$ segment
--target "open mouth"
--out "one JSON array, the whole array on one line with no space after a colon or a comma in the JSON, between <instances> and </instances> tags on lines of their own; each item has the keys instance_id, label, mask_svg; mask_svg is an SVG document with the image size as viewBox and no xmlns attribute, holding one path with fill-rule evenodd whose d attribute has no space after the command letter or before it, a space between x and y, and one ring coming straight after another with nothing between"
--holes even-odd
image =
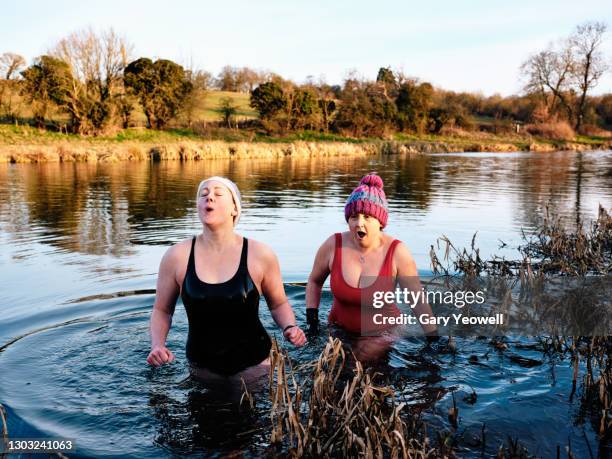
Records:
<instances>
[{"instance_id":1,"label":"open mouth","mask_svg":"<svg viewBox=\"0 0 612 459\"><path fill-rule=\"evenodd\" d=\"M212 207L208 206L205 208L206 212L210 212L214 210Z\"/></svg>"},{"instance_id":2,"label":"open mouth","mask_svg":"<svg viewBox=\"0 0 612 459\"><path fill-rule=\"evenodd\" d=\"M366 236L366 232L364 231L359 230L358 232L357 230L357 236L361 239L362 239Z\"/></svg>"}]
</instances>

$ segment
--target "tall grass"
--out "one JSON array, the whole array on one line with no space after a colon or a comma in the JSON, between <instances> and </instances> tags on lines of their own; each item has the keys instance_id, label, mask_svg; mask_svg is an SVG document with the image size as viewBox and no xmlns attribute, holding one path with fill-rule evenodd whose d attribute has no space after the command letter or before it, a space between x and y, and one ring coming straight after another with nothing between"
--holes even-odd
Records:
<instances>
[{"instance_id":1,"label":"tall grass","mask_svg":"<svg viewBox=\"0 0 612 459\"><path fill-rule=\"evenodd\" d=\"M375 385L372 375L363 370L362 366L357 360L352 378L345 382L340 377L345 369L346 357L341 341L330 337L318 360L309 366L311 370L306 379L311 383L307 386L298 379L287 354L274 343L271 354L270 390L272 431L271 442L285 446L290 457L365 457L424 458L438 456L435 449L430 447L419 418L401 414L405 411L405 403L396 403L392 387Z\"/></svg>"}]
</instances>

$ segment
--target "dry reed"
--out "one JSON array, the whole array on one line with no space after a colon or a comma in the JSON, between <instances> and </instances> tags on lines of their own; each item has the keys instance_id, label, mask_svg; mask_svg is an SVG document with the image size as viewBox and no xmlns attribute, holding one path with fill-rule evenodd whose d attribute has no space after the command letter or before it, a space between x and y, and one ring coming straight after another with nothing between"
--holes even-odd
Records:
<instances>
[{"instance_id":1,"label":"dry reed","mask_svg":"<svg viewBox=\"0 0 612 459\"><path fill-rule=\"evenodd\" d=\"M532 277L537 274L580 275L590 274L609 275L612 271L612 217L607 210L600 205L597 219L593 221L587 230L581 222L575 232L565 229L559 218L551 217L547 206L543 221L535 233L529 236L523 234L524 245L518 247L522 260L508 260L495 256L488 260L481 258L479 249L475 245L476 232L472 239L470 250L464 248L459 251L444 234L437 240L437 247L439 251L442 242L444 246L443 264L432 244L430 250L430 256L433 273L448 276L457 273L468 278L482 275Z\"/></svg>"},{"instance_id":2,"label":"dry reed","mask_svg":"<svg viewBox=\"0 0 612 459\"><path fill-rule=\"evenodd\" d=\"M270 391L272 432L271 442L287 446L290 457L331 457L335 456L366 457L416 458L439 457L439 451L429 446L422 422L416 417L406 419L405 404L396 404L392 387L375 385L371 375L363 369L358 360L352 376L346 383L341 378L347 359L341 340L330 338L318 360L304 367L311 371L307 378L308 384L299 384L299 378L286 353L274 343L271 353Z\"/></svg>"}]
</instances>

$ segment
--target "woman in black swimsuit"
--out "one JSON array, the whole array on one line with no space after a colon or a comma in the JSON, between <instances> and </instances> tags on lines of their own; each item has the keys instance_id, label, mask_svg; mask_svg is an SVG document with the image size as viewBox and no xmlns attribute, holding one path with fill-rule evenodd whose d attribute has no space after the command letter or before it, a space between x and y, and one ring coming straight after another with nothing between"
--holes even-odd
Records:
<instances>
[{"instance_id":1,"label":"woman in black swimsuit","mask_svg":"<svg viewBox=\"0 0 612 459\"><path fill-rule=\"evenodd\" d=\"M306 340L304 333L296 324L294 314L285 294L277 258L270 248L262 243L242 237L233 231L240 217L241 209L240 194L235 184L224 177L212 177L201 182L197 194L198 214L204 228L199 235L170 247L162 259L158 276L156 297L150 324L152 348L147 360L152 365L157 366L174 361L174 356L165 344L176 302L180 294L186 310L189 324L186 353L194 374L221 377L237 375L259 366L269 365L268 357L271 345L270 339L259 319L258 312L260 292L264 295L272 316L288 341L297 346L302 346Z\"/></svg>"}]
</instances>

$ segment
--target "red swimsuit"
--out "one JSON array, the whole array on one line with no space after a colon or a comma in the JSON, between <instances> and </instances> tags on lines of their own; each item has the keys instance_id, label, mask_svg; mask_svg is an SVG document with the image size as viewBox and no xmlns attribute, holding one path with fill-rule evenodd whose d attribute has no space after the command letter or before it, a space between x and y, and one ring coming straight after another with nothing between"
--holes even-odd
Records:
<instances>
[{"instance_id":1,"label":"red swimsuit","mask_svg":"<svg viewBox=\"0 0 612 459\"><path fill-rule=\"evenodd\" d=\"M370 306L374 291L392 291L395 286L395 280L392 273L392 261L395 248L401 241L395 239L391 244L387 252L377 279L374 284L362 289L350 286L345 280L342 273L342 237L341 233L336 233L334 257L331 272L331 290L334 298L332 308L329 315L329 322L338 325L351 332L358 333L384 330L391 327L391 325L375 325L373 315L379 313L387 317L400 315L400 311L395 304L388 304L379 310ZM362 295L364 300L369 297L370 304L362 309Z\"/></svg>"}]
</instances>

